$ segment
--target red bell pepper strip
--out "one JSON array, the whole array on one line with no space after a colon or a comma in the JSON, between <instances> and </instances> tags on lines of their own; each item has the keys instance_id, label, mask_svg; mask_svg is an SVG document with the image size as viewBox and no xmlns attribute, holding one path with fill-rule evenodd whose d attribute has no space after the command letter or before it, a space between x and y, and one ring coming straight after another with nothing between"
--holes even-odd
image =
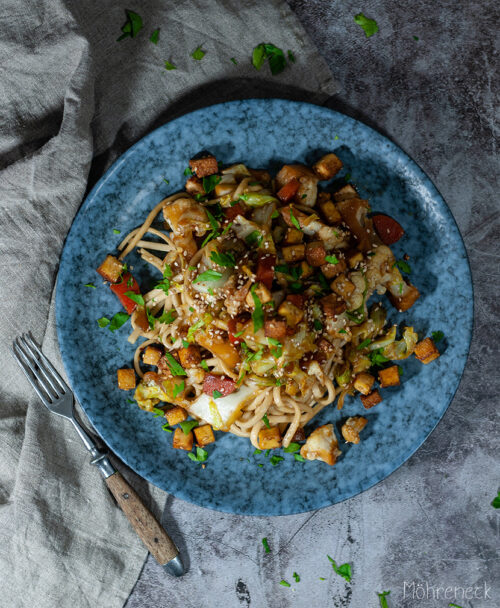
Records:
<instances>
[{"instance_id":1,"label":"red bell pepper strip","mask_svg":"<svg viewBox=\"0 0 500 608\"><path fill-rule=\"evenodd\" d=\"M257 281L262 282L268 290L271 290L274 277L274 270L276 263L276 256L273 254L263 254L258 260L256 275Z\"/></svg>"},{"instance_id":2,"label":"red bell pepper strip","mask_svg":"<svg viewBox=\"0 0 500 608\"><path fill-rule=\"evenodd\" d=\"M287 203L291 201L295 196L300 186L299 182L296 178L292 178L289 182L282 187L277 193L277 196L282 202Z\"/></svg>"}]
</instances>

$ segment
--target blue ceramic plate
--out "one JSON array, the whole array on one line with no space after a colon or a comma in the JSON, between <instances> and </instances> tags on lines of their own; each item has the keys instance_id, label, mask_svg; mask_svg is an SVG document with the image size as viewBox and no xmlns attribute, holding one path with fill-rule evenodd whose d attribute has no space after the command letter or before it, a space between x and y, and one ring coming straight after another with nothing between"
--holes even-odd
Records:
<instances>
[{"instance_id":1,"label":"blue ceramic plate","mask_svg":"<svg viewBox=\"0 0 500 608\"><path fill-rule=\"evenodd\" d=\"M212 106L184 116L161 127L131 147L99 181L82 206L71 227L63 251L57 285L57 325L64 364L76 395L94 426L111 449L137 473L168 492L199 505L233 513L257 515L293 514L331 505L362 492L390 474L415 452L443 416L456 390L465 365L471 335L473 302L470 273L464 246L451 213L431 181L414 162L393 143L358 121L322 107L276 99L264 100L251 99ZM392 320L413 326L422 337L440 329L446 338L438 344L443 356L426 367L413 357L401 363L404 369L401 387L383 390L383 403L365 412L358 397L349 399L341 412L329 406L311 424L337 423L348 415L363 414L369 419L360 444L350 447L341 441L342 457L333 468L321 462L300 463L289 453L276 467L262 454L256 456L250 442L222 432L210 447L205 470L188 458L186 452L172 449L172 435L162 430L162 421L126 401L130 395L116 388L116 369L131 365L135 347L128 343L129 323L114 333L99 327L96 320L121 310L118 301L94 271L108 252L112 252L124 234L143 222L149 210L165 196L183 188L183 173L190 157L203 149L211 150L222 163L243 162L249 166L278 170L282 164L296 161L308 164L327 151L335 151L345 165L341 178L347 175L375 210L385 212L398 219L407 233L393 248L398 258L410 254L411 279L423 295L406 314L399 314L386 302ZM143 287L149 287L154 279L135 256L127 260ZM98 289L83 287L93 281Z\"/></svg>"}]
</instances>

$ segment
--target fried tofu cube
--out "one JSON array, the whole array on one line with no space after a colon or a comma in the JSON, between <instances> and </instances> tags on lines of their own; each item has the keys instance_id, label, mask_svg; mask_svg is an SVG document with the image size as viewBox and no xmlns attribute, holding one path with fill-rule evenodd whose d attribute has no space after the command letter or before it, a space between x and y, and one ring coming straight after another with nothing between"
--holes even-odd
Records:
<instances>
[{"instance_id":1,"label":"fried tofu cube","mask_svg":"<svg viewBox=\"0 0 500 608\"><path fill-rule=\"evenodd\" d=\"M181 365L185 368L189 368L198 366L201 362L201 355L199 347L196 345L192 344L187 347L179 349L178 353Z\"/></svg>"},{"instance_id":2,"label":"fried tofu cube","mask_svg":"<svg viewBox=\"0 0 500 608\"><path fill-rule=\"evenodd\" d=\"M191 451L193 446L194 437L193 436L193 432L191 431L186 435L182 429L179 427L175 429L173 439L173 448L182 450Z\"/></svg>"},{"instance_id":3,"label":"fried tofu cube","mask_svg":"<svg viewBox=\"0 0 500 608\"><path fill-rule=\"evenodd\" d=\"M297 384L294 380L290 379L289 378L286 382L285 387L285 392L289 395L291 396L295 396L298 392L299 388Z\"/></svg>"},{"instance_id":4,"label":"fried tofu cube","mask_svg":"<svg viewBox=\"0 0 500 608\"><path fill-rule=\"evenodd\" d=\"M299 323L302 319L304 315L304 311L296 306L289 300L285 300L280 306L278 310L279 315L285 317L286 321L289 326L293 327Z\"/></svg>"},{"instance_id":5,"label":"fried tofu cube","mask_svg":"<svg viewBox=\"0 0 500 608\"><path fill-rule=\"evenodd\" d=\"M304 234L302 231L295 228L290 228L290 226L287 230L284 241L285 244L288 245L298 244L302 242Z\"/></svg>"},{"instance_id":6,"label":"fried tofu cube","mask_svg":"<svg viewBox=\"0 0 500 608\"><path fill-rule=\"evenodd\" d=\"M333 424L327 424L316 429L310 434L306 442L302 447L300 451L301 456L308 460L320 460L330 465L334 465L341 452L338 448L338 441L335 435Z\"/></svg>"},{"instance_id":7,"label":"fried tofu cube","mask_svg":"<svg viewBox=\"0 0 500 608\"><path fill-rule=\"evenodd\" d=\"M327 263L321 266L321 270L324 275L327 279L331 279L338 275L346 270L347 266L345 260L342 258L338 258L338 263L335 264L331 263Z\"/></svg>"},{"instance_id":8,"label":"fried tofu cube","mask_svg":"<svg viewBox=\"0 0 500 608\"><path fill-rule=\"evenodd\" d=\"M125 390L130 390L136 388L136 377L134 369L118 369L117 374L118 388Z\"/></svg>"},{"instance_id":9,"label":"fried tofu cube","mask_svg":"<svg viewBox=\"0 0 500 608\"><path fill-rule=\"evenodd\" d=\"M185 184L185 189L189 194L194 195L198 194L203 195L205 194L205 189L204 191L203 185L200 179L194 176L190 176L187 180Z\"/></svg>"},{"instance_id":10,"label":"fried tofu cube","mask_svg":"<svg viewBox=\"0 0 500 608\"><path fill-rule=\"evenodd\" d=\"M355 285L350 281L347 278L344 274L340 274L331 284L330 286L333 291L344 299L348 299L351 294L355 291Z\"/></svg>"},{"instance_id":11,"label":"fried tofu cube","mask_svg":"<svg viewBox=\"0 0 500 608\"><path fill-rule=\"evenodd\" d=\"M105 259L97 269L97 272L106 280L112 283L116 283L120 279L123 269L123 263L115 257L111 255L107 255Z\"/></svg>"},{"instance_id":12,"label":"fried tofu cube","mask_svg":"<svg viewBox=\"0 0 500 608\"><path fill-rule=\"evenodd\" d=\"M339 223L342 221L342 217L336 207L334 203L330 200L319 200L319 206L322 213L325 219L330 225L334 225Z\"/></svg>"},{"instance_id":13,"label":"fried tofu cube","mask_svg":"<svg viewBox=\"0 0 500 608\"><path fill-rule=\"evenodd\" d=\"M315 241L313 242L307 243L305 251L306 260L311 266L316 267L323 266L326 262L325 257L327 252L322 241Z\"/></svg>"},{"instance_id":14,"label":"fried tofu cube","mask_svg":"<svg viewBox=\"0 0 500 608\"><path fill-rule=\"evenodd\" d=\"M368 421L367 419L361 416L355 416L347 419L345 423L342 425L341 430L342 435L346 442L357 444L360 442L359 432L365 427Z\"/></svg>"},{"instance_id":15,"label":"fried tofu cube","mask_svg":"<svg viewBox=\"0 0 500 608\"><path fill-rule=\"evenodd\" d=\"M392 386L396 386L400 384L400 379L399 368L396 364L390 367L379 371L378 374L380 384L382 388L384 388Z\"/></svg>"},{"instance_id":16,"label":"fried tofu cube","mask_svg":"<svg viewBox=\"0 0 500 608\"><path fill-rule=\"evenodd\" d=\"M305 434L305 430L304 428L299 426L296 430L291 440L291 442L296 442L294 443L305 441L306 437Z\"/></svg>"},{"instance_id":17,"label":"fried tofu cube","mask_svg":"<svg viewBox=\"0 0 500 608\"><path fill-rule=\"evenodd\" d=\"M338 191L334 193L334 198L337 203L341 201L346 200L353 198L357 198L358 194L355 188L351 184L347 184Z\"/></svg>"},{"instance_id":18,"label":"fried tofu cube","mask_svg":"<svg viewBox=\"0 0 500 608\"><path fill-rule=\"evenodd\" d=\"M258 440L259 448L264 450L269 449L279 448L281 445L281 436L279 428L277 426L273 427L260 429L258 436Z\"/></svg>"},{"instance_id":19,"label":"fried tofu cube","mask_svg":"<svg viewBox=\"0 0 500 608\"><path fill-rule=\"evenodd\" d=\"M361 395L360 398L362 402L365 409L369 409L382 401L382 399L378 390L374 390L367 395Z\"/></svg>"},{"instance_id":20,"label":"fried tofu cube","mask_svg":"<svg viewBox=\"0 0 500 608\"><path fill-rule=\"evenodd\" d=\"M375 381L375 377L367 372L362 372L355 376L354 383L354 388L358 391L364 395L368 395L370 392Z\"/></svg>"},{"instance_id":21,"label":"fried tofu cube","mask_svg":"<svg viewBox=\"0 0 500 608\"><path fill-rule=\"evenodd\" d=\"M165 412L165 418L167 419L169 426L174 426L186 420L188 416L187 412L181 407L176 406L170 409Z\"/></svg>"},{"instance_id":22,"label":"fried tofu cube","mask_svg":"<svg viewBox=\"0 0 500 608\"><path fill-rule=\"evenodd\" d=\"M144 364L156 366L158 363L162 355L162 349L156 346L150 345L143 351L142 359Z\"/></svg>"},{"instance_id":23,"label":"fried tofu cube","mask_svg":"<svg viewBox=\"0 0 500 608\"><path fill-rule=\"evenodd\" d=\"M199 447L203 447L211 443L215 442L214 434L212 428L209 424L206 424L201 426L196 427L193 429L197 444Z\"/></svg>"},{"instance_id":24,"label":"fried tofu cube","mask_svg":"<svg viewBox=\"0 0 500 608\"><path fill-rule=\"evenodd\" d=\"M413 305L420 296L419 289L403 280L400 284L401 293L392 293L388 290L387 295L392 305L400 312L404 312L413 306Z\"/></svg>"},{"instance_id":25,"label":"fried tofu cube","mask_svg":"<svg viewBox=\"0 0 500 608\"><path fill-rule=\"evenodd\" d=\"M284 258L287 263L291 263L303 260L305 256L305 244L293 244L295 245L286 246L282 248L282 253Z\"/></svg>"},{"instance_id":26,"label":"fried tofu cube","mask_svg":"<svg viewBox=\"0 0 500 608\"><path fill-rule=\"evenodd\" d=\"M342 169L343 165L342 161L333 153L330 153L325 155L313 165L313 169L316 174L320 180L328 180L332 178Z\"/></svg>"},{"instance_id":27,"label":"fried tofu cube","mask_svg":"<svg viewBox=\"0 0 500 608\"><path fill-rule=\"evenodd\" d=\"M300 265L301 273L299 278L303 279L307 278L313 274L313 269L306 261L302 261Z\"/></svg>"},{"instance_id":28,"label":"fried tofu cube","mask_svg":"<svg viewBox=\"0 0 500 608\"><path fill-rule=\"evenodd\" d=\"M286 321L277 319L270 319L265 321L264 328L265 336L281 341L286 337Z\"/></svg>"},{"instance_id":29,"label":"fried tofu cube","mask_svg":"<svg viewBox=\"0 0 500 608\"><path fill-rule=\"evenodd\" d=\"M319 302L322 308L323 312L325 316L330 318L334 318L343 313L346 309L346 303L335 294L330 294L320 299Z\"/></svg>"},{"instance_id":30,"label":"fried tofu cube","mask_svg":"<svg viewBox=\"0 0 500 608\"><path fill-rule=\"evenodd\" d=\"M440 356L440 354L432 339L427 337L416 345L414 353L417 359L421 361L423 364L427 364L434 360Z\"/></svg>"},{"instance_id":31,"label":"fried tofu cube","mask_svg":"<svg viewBox=\"0 0 500 608\"><path fill-rule=\"evenodd\" d=\"M213 155L209 155L202 158L192 159L189 161L189 165L192 171L195 173L196 177L201 178L218 173L218 164L216 159Z\"/></svg>"},{"instance_id":32,"label":"fried tofu cube","mask_svg":"<svg viewBox=\"0 0 500 608\"><path fill-rule=\"evenodd\" d=\"M254 290L253 290L249 291L246 297L246 302L249 307L253 309L255 306L254 297L253 299L252 291L259 299L262 304L264 304L272 300L272 295L270 291L264 284L259 282Z\"/></svg>"},{"instance_id":33,"label":"fried tofu cube","mask_svg":"<svg viewBox=\"0 0 500 608\"><path fill-rule=\"evenodd\" d=\"M354 268L363 261L363 254L359 251L354 253L348 257L348 263L350 268Z\"/></svg>"}]
</instances>

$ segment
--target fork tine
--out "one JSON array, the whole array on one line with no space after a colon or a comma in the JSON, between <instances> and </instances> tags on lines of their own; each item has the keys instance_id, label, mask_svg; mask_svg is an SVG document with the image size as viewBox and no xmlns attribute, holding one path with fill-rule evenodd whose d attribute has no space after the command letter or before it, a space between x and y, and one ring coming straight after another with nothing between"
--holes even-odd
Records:
<instances>
[{"instance_id":1,"label":"fork tine","mask_svg":"<svg viewBox=\"0 0 500 608\"><path fill-rule=\"evenodd\" d=\"M70 390L68 386L58 372L54 367L50 361L45 355L38 344L35 340L29 331L24 337L43 361L48 369L49 369L53 376L60 386L63 392L69 392Z\"/></svg>"},{"instance_id":2,"label":"fork tine","mask_svg":"<svg viewBox=\"0 0 500 608\"><path fill-rule=\"evenodd\" d=\"M12 346L12 352L19 365L42 402L46 407L49 407L50 403L47 398L47 397L41 390L38 384L34 369L31 363L15 341ZM31 370L31 375L29 370Z\"/></svg>"},{"instance_id":3,"label":"fork tine","mask_svg":"<svg viewBox=\"0 0 500 608\"><path fill-rule=\"evenodd\" d=\"M38 358L26 340L25 335L17 338L16 342L18 346L23 352L32 362L38 369L37 373L36 368L32 370L38 382L51 399L52 400L56 399L60 396L60 392L44 366L42 361Z\"/></svg>"}]
</instances>

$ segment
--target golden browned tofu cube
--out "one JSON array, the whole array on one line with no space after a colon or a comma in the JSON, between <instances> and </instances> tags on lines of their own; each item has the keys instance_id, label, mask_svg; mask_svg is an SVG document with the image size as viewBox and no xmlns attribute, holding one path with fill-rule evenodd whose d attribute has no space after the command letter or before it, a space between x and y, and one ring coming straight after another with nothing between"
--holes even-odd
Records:
<instances>
[{"instance_id":1,"label":"golden browned tofu cube","mask_svg":"<svg viewBox=\"0 0 500 608\"><path fill-rule=\"evenodd\" d=\"M361 395L360 398L362 402L365 409L369 409L382 401L382 399L378 390L374 390L367 395Z\"/></svg>"},{"instance_id":2,"label":"golden browned tofu cube","mask_svg":"<svg viewBox=\"0 0 500 608\"><path fill-rule=\"evenodd\" d=\"M342 161L333 153L330 153L325 155L318 161L312 167L314 171L320 180L328 180L332 178L342 169L343 165Z\"/></svg>"},{"instance_id":3,"label":"golden browned tofu cube","mask_svg":"<svg viewBox=\"0 0 500 608\"><path fill-rule=\"evenodd\" d=\"M286 246L282 248L282 253L284 258L287 263L291 263L303 260L305 256L305 244L296 244L294 245Z\"/></svg>"},{"instance_id":4,"label":"golden browned tofu cube","mask_svg":"<svg viewBox=\"0 0 500 608\"><path fill-rule=\"evenodd\" d=\"M391 366L391 367L378 371L379 380L381 387L384 388L392 386L396 386L400 384L399 367L396 365Z\"/></svg>"},{"instance_id":5,"label":"golden browned tofu cube","mask_svg":"<svg viewBox=\"0 0 500 608\"><path fill-rule=\"evenodd\" d=\"M414 353L417 359L419 359L422 363L427 364L434 360L440 356L440 354L433 341L431 338L427 337L416 345Z\"/></svg>"},{"instance_id":6,"label":"golden browned tofu cube","mask_svg":"<svg viewBox=\"0 0 500 608\"><path fill-rule=\"evenodd\" d=\"M215 442L214 434L212 428L208 423L204 425L193 428L197 444L200 448L211 443Z\"/></svg>"},{"instance_id":7,"label":"golden browned tofu cube","mask_svg":"<svg viewBox=\"0 0 500 608\"><path fill-rule=\"evenodd\" d=\"M367 419L361 416L355 416L347 419L347 421L342 425L341 432L346 442L357 444L360 442L359 432L365 427L368 421Z\"/></svg>"},{"instance_id":8,"label":"golden browned tofu cube","mask_svg":"<svg viewBox=\"0 0 500 608\"><path fill-rule=\"evenodd\" d=\"M186 450L187 451L191 451L193 446L193 433L191 430L187 435L183 432L182 428L179 427L174 430L173 444L173 448L178 449Z\"/></svg>"},{"instance_id":9,"label":"golden browned tofu cube","mask_svg":"<svg viewBox=\"0 0 500 608\"><path fill-rule=\"evenodd\" d=\"M295 396L298 392L299 388L297 384L294 380L290 379L286 380L285 391L288 395L293 396Z\"/></svg>"},{"instance_id":10,"label":"golden browned tofu cube","mask_svg":"<svg viewBox=\"0 0 500 608\"><path fill-rule=\"evenodd\" d=\"M215 196L219 197L224 196L231 193L235 188L236 186L235 184L227 183L220 183L215 186Z\"/></svg>"},{"instance_id":11,"label":"golden browned tofu cube","mask_svg":"<svg viewBox=\"0 0 500 608\"><path fill-rule=\"evenodd\" d=\"M291 245L298 244L302 242L304 233L302 231L295 228L288 228L283 242L287 245Z\"/></svg>"},{"instance_id":12,"label":"golden browned tofu cube","mask_svg":"<svg viewBox=\"0 0 500 608\"><path fill-rule=\"evenodd\" d=\"M354 253L348 257L348 263L350 268L354 268L363 261L363 254L360 252L356 252Z\"/></svg>"},{"instance_id":13,"label":"golden browned tofu cube","mask_svg":"<svg viewBox=\"0 0 500 608\"><path fill-rule=\"evenodd\" d=\"M105 259L97 269L97 272L106 280L112 283L115 283L119 280L123 270L123 263L118 260L118 259L111 255L107 255Z\"/></svg>"},{"instance_id":14,"label":"golden browned tofu cube","mask_svg":"<svg viewBox=\"0 0 500 608\"><path fill-rule=\"evenodd\" d=\"M316 267L323 266L326 262L325 257L327 252L322 241L315 241L313 242L307 243L305 253L307 261L311 266Z\"/></svg>"},{"instance_id":15,"label":"golden browned tofu cube","mask_svg":"<svg viewBox=\"0 0 500 608\"><path fill-rule=\"evenodd\" d=\"M401 283L402 287L402 293L396 295L388 290L387 295L392 305L400 312L404 312L413 306L413 305L420 296L420 292L415 286L408 284L404 281Z\"/></svg>"},{"instance_id":16,"label":"golden browned tofu cube","mask_svg":"<svg viewBox=\"0 0 500 608\"><path fill-rule=\"evenodd\" d=\"M347 267L344 259L337 256L339 261L336 264L330 263L325 264L321 266L321 270L324 275L327 279L331 279L345 271Z\"/></svg>"},{"instance_id":17,"label":"golden browned tofu cube","mask_svg":"<svg viewBox=\"0 0 500 608\"><path fill-rule=\"evenodd\" d=\"M177 406L165 411L165 418L167 419L169 426L174 426L186 420L188 416L186 411L181 407Z\"/></svg>"},{"instance_id":18,"label":"golden browned tofu cube","mask_svg":"<svg viewBox=\"0 0 500 608\"><path fill-rule=\"evenodd\" d=\"M278 427L263 428L259 431L258 440L260 450L261 449L272 449L277 448L281 446L281 435Z\"/></svg>"},{"instance_id":19,"label":"golden browned tofu cube","mask_svg":"<svg viewBox=\"0 0 500 608\"><path fill-rule=\"evenodd\" d=\"M319 206L323 215L325 219L330 225L334 225L340 223L342 220L342 218L334 203L330 200L326 201L320 201Z\"/></svg>"},{"instance_id":20,"label":"golden browned tofu cube","mask_svg":"<svg viewBox=\"0 0 500 608\"><path fill-rule=\"evenodd\" d=\"M330 294L320 299L319 302L322 308L323 312L325 316L330 318L334 318L343 313L346 309L346 303L342 300L335 294Z\"/></svg>"},{"instance_id":21,"label":"golden browned tofu cube","mask_svg":"<svg viewBox=\"0 0 500 608\"><path fill-rule=\"evenodd\" d=\"M319 427L312 432L308 438L305 445L303 445L300 451L301 456L308 460L321 460L330 465L334 465L341 452L338 448L338 442L334 431L333 424L328 424Z\"/></svg>"},{"instance_id":22,"label":"golden browned tofu cube","mask_svg":"<svg viewBox=\"0 0 500 608\"><path fill-rule=\"evenodd\" d=\"M189 368L198 366L201 362L201 355L199 347L196 345L192 344L187 347L179 349L178 353L181 365L185 368Z\"/></svg>"},{"instance_id":23,"label":"golden browned tofu cube","mask_svg":"<svg viewBox=\"0 0 500 608\"><path fill-rule=\"evenodd\" d=\"M286 321L289 326L293 327L299 323L302 319L304 315L304 311L296 306L289 300L285 300L280 306L278 310L278 314L285 317Z\"/></svg>"},{"instance_id":24,"label":"golden browned tofu cube","mask_svg":"<svg viewBox=\"0 0 500 608\"><path fill-rule=\"evenodd\" d=\"M136 377L134 369L118 369L117 372L118 387L123 390L130 390L135 388L136 384Z\"/></svg>"},{"instance_id":25,"label":"golden browned tofu cube","mask_svg":"<svg viewBox=\"0 0 500 608\"><path fill-rule=\"evenodd\" d=\"M341 274L332 282L330 286L333 291L344 299L348 299L355 289L355 285L350 281L347 278L344 274Z\"/></svg>"},{"instance_id":26,"label":"golden browned tofu cube","mask_svg":"<svg viewBox=\"0 0 500 608\"><path fill-rule=\"evenodd\" d=\"M346 200L353 198L357 198L358 194L355 188L351 184L347 184L338 191L334 193L334 198L337 203L341 201Z\"/></svg>"},{"instance_id":27,"label":"golden browned tofu cube","mask_svg":"<svg viewBox=\"0 0 500 608\"><path fill-rule=\"evenodd\" d=\"M205 193L201 180L194 176L190 176L187 180L185 184L185 189L188 193L193 195L198 194L204 195Z\"/></svg>"},{"instance_id":28,"label":"golden browned tofu cube","mask_svg":"<svg viewBox=\"0 0 500 608\"><path fill-rule=\"evenodd\" d=\"M261 303L263 304L271 301L272 297L271 293L263 283L258 283L256 287L253 291L258 298ZM246 297L246 302L250 308L255 308L255 302L251 291L249 291Z\"/></svg>"},{"instance_id":29,"label":"golden browned tofu cube","mask_svg":"<svg viewBox=\"0 0 500 608\"><path fill-rule=\"evenodd\" d=\"M302 261L300 264L301 273L299 278L303 279L307 278L313 274L313 269L306 261Z\"/></svg>"},{"instance_id":30,"label":"golden browned tofu cube","mask_svg":"<svg viewBox=\"0 0 500 608\"><path fill-rule=\"evenodd\" d=\"M158 363L162 355L162 349L156 346L150 345L146 347L143 353L142 358L144 364L156 366Z\"/></svg>"},{"instance_id":31,"label":"golden browned tofu cube","mask_svg":"<svg viewBox=\"0 0 500 608\"><path fill-rule=\"evenodd\" d=\"M205 157L196 159L192 159L189 161L189 165L192 171L195 173L196 177L201 178L214 174L218 173L218 165L217 161L215 157L211 155Z\"/></svg>"},{"instance_id":32,"label":"golden browned tofu cube","mask_svg":"<svg viewBox=\"0 0 500 608\"><path fill-rule=\"evenodd\" d=\"M375 377L370 374L365 372L361 372L355 377L354 384L354 388L358 391L364 395L368 395L372 388L375 381Z\"/></svg>"}]
</instances>

